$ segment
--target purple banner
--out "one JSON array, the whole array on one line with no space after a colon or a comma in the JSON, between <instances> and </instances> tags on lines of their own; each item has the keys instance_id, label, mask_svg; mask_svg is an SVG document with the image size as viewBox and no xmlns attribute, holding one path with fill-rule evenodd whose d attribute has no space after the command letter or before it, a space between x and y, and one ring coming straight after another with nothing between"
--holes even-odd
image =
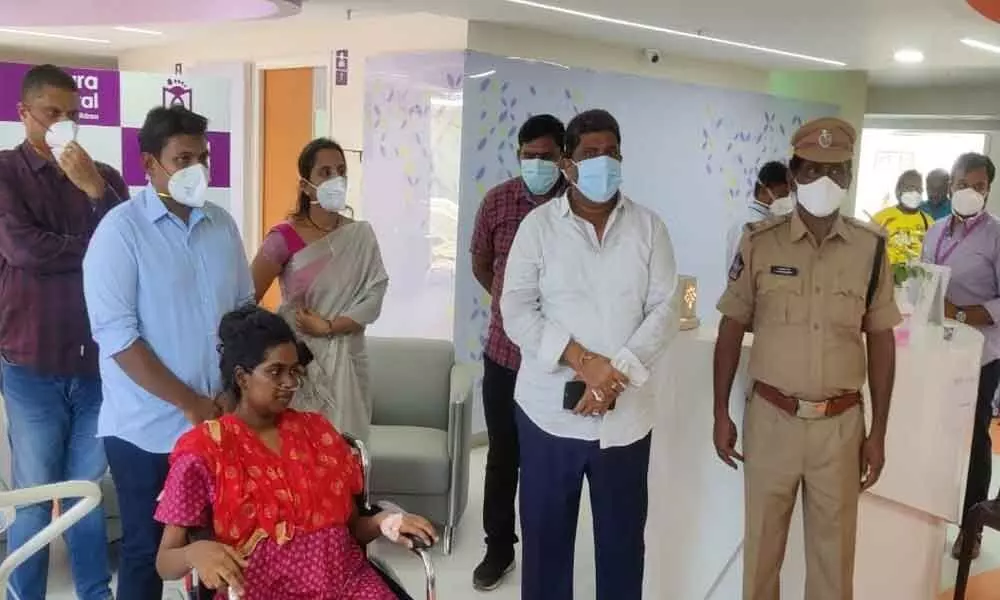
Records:
<instances>
[{"instance_id":1,"label":"purple banner","mask_svg":"<svg viewBox=\"0 0 1000 600\"><path fill-rule=\"evenodd\" d=\"M230 188L230 165L231 157L230 136L229 132L208 132L210 188ZM138 128L122 128L122 174L126 184L132 187L146 186L147 178L143 165L138 142Z\"/></svg>"},{"instance_id":2,"label":"purple banner","mask_svg":"<svg viewBox=\"0 0 1000 600\"><path fill-rule=\"evenodd\" d=\"M120 72L111 70L65 68L65 71L73 77L79 89L80 105L80 124L86 126L105 126L116 127L121 124ZM14 63L0 63L0 81L5 82L0 88L0 121L20 122L16 106L20 100L20 85L24 76L33 65Z\"/></svg>"}]
</instances>

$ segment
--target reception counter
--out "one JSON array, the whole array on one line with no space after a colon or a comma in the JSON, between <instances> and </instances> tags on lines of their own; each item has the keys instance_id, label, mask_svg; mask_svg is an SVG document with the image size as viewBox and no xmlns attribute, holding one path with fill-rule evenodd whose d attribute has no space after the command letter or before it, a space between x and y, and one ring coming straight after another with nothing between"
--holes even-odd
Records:
<instances>
[{"instance_id":1,"label":"reception counter","mask_svg":"<svg viewBox=\"0 0 1000 600\"><path fill-rule=\"evenodd\" d=\"M880 482L861 497L855 583L856 600L930 600L938 595L947 524L958 522L968 460L983 338L972 328L950 323L951 339L946 341L945 329L937 325L913 332L907 345L897 347L897 373L886 443L887 463ZM712 440L712 359L715 330L713 326L680 333L655 374L662 393L653 441L650 471L650 514L647 532L647 598L679 600L738 600L741 596L743 520L743 472L730 470L717 459ZM805 572L801 511L795 508L782 578L782 600L802 600ZM748 335L731 401L731 414L738 425L742 420L747 384L746 365L752 338Z\"/></svg>"}]
</instances>

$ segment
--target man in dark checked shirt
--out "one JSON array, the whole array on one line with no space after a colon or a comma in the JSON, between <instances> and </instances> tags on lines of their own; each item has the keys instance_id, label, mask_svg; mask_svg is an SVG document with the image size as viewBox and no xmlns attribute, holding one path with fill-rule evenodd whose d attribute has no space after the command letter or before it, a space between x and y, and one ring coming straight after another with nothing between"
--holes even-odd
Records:
<instances>
[{"instance_id":1,"label":"man in dark checked shirt","mask_svg":"<svg viewBox=\"0 0 1000 600\"><path fill-rule=\"evenodd\" d=\"M32 68L24 77L18 110L26 132L26 140L17 148L0 152L0 371L12 453L13 486L22 488L68 480L100 481L108 468L103 448L96 436L98 412L102 401L96 346L92 340L82 290L82 260L90 239L99 220L128 193L121 176L109 166L95 162L75 140L76 122L79 117L79 98L74 78L51 64ZM90 513L66 533L77 597L86 600L104 600L111 598L104 510L98 509ZM45 599L49 558L47 549L33 555L14 572L10 583L21 600ZM9 553L23 544L51 522L51 506L36 505L17 509L16 519L9 531Z\"/></svg>"},{"instance_id":2,"label":"man in dark checked shirt","mask_svg":"<svg viewBox=\"0 0 1000 600\"><path fill-rule=\"evenodd\" d=\"M517 541L514 504L518 481L519 451L515 418L514 390L520 361L520 351L505 334L499 307L507 257L519 225L525 216L537 206L562 193L565 183L557 163L561 158L566 128L555 116L538 115L528 119L519 130L519 154L521 174L498 185L488 192L477 214L471 249L473 274L492 298L490 323L483 357L484 371L482 392L489 444L486 466L483 517L487 548L486 556L473 573L474 588L483 591L494 590L514 567L514 546Z\"/></svg>"}]
</instances>

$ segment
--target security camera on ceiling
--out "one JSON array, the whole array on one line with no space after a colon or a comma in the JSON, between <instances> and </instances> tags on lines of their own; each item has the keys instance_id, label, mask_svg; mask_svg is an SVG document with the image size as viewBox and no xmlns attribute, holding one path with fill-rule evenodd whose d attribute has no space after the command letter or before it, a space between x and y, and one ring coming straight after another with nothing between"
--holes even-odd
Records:
<instances>
[{"instance_id":1,"label":"security camera on ceiling","mask_svg":"<svg viewBox=\"0 0 1000 600\"><path fill-rule=\"evenodd\" d=\"M661 52L656 49L648 48L643 50L646 61L651 64L658 64L661 62L662 56Z\"/></svg>"}]
</instances>

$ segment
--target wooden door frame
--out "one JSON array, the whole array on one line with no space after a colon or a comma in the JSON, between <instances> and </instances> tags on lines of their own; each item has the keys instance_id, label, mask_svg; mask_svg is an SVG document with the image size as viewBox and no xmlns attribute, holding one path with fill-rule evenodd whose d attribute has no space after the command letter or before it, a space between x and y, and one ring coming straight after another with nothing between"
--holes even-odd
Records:
<instances>
[{"instance_id":1,"label":"wooden door frame","mask_svg":"<svg viewBox=\"0 0 1000 600\"><path fill-rule=\"evenodd\" d=\"M262 239L263 181L263 141L264 137L262 95L264 81L263 72L267 70L301 68L318 68L327 70L327 85L332 85L333 69L332 50L327 54L260 61L255 63L252 73L252 84L253 96L252 100L253 130L247 137L251 144L251 170L252 176L248 177L250 191L250 206L246 206L246 236L245 243L250 253L250 260L259 248ZM326 108L332 124L332 94L328 91L326 98Z\"/></svg>"}]
</instances>

